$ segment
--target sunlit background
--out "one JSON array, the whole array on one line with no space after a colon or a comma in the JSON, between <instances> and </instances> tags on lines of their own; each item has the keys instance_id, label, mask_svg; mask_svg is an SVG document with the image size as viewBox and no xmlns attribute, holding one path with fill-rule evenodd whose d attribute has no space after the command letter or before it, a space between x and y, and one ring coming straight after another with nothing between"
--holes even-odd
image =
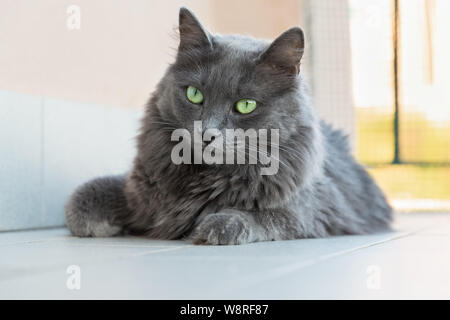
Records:
<instances>
[{"instance_id":1,"label":"sunlit background","mask_svg":"<svg viewBox=\"0 0 450 320\"><path fill-rule=\"evenodd\" d=\"M376 0L350 0L353 89L354 105L357 117L357 148L356 153L359 159L371 167L370 171L387 192L394 205L399 209L412 210L436 210L450 208L450 96L448 75L450 71L448 60L450 49L448 34L450 30L450 1L442 0ZM394 63L394 55L397 50L397 69ZM397 29L395 25L395 16L397 16ZM397 46L394 42L397 33ZM396 95L398 101L396 114ZM398 125L396 130L396 116Z\"/></svg>"},{"instance_id":2,"label":"sunlit background","mask_svg":"<svg viewBox=\"0 0 450 320\"><path fill-rule=\"evenodd\" d=\"M322 117L348 133L356 157L363 162L387 194L391 203L400 211L428 211L450 209L450 62L450 43L448 39L450 28L450 1L446 0L193 0L184 1L146 0L40 0L2 0L0 4L0 175L0 230L63 225L63 205L67 196L79 183L98 175L124 172L129 167L134 154L134 138L143 106L169 63L173 60L177 44L176 31L179 7L184 5L192 9L206 27L213 33L242 33L271 40L292 26L301 26L307 35L307 47L302 63L302 71L308 78L316 108ZM73 17L72 5L79 9L80 28L71 28L67 21Z\"/></svg>"}]
</instances>

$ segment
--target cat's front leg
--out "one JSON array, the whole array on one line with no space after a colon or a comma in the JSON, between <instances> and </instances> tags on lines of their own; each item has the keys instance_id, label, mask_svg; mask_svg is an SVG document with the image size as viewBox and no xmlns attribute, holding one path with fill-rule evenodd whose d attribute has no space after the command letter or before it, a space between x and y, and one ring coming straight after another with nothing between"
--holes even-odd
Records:
<instances>
[{"instance_id":1,"label":"cat's front leg","mask_svg":"<svg viewBox=\"0 0 450 320\"><path fill-rule=\"evenodd\" d=\"M248 213L233 209L226 209L216 213L211 213L201 217L191 236L192 240L196 244L227 245L235 245L248 243L263 240L263 229L256 222L252 215Z\"/></svg>"},{"instance_id":2,"label":"cat's front leg","mask_svg":"<svg viewBox=\"0 0 450 320\"><path fill-rule=\"evenodd\" d=\"M285 240L297 239L306 237L306 231L298 219L297 215L289 209L283 209L269 209L257 212L248 212L235 209L223 209L216 213L203 214L199 217L196 225L190 237L195 244L228 245L234 245L262 241Z\"/></svg>"}]
</instances>

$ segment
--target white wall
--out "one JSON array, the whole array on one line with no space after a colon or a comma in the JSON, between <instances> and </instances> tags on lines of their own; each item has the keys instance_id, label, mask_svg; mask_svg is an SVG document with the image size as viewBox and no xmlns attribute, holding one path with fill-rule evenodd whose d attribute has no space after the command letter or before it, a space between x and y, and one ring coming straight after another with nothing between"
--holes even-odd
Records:
<instances>
[{"instance_id":1,"label":"white wall","mask_svg":"<svg viewBox=\"0 0 450 320\"><path fill-rule=\"evenodd\" d=\"M71 102L52 98L0 91L0 231L17 229L59 226L64 225L64 215L63 208L68 195L80 184L96 176L124 173L130 168L135 153L134 140L139 124L140 111L132 109L108 107L97 105Z\"/></svg>"}]
</instances>

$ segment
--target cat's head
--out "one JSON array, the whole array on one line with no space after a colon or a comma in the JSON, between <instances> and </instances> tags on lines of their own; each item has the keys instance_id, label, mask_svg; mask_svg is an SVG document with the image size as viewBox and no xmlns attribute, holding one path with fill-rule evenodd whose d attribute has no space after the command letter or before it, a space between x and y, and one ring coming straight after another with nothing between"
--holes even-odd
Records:
<instances>
[{"instance_id":1,"label":"cat's head","mask_svg":"<svg viewBox=\"0 0 450 320\"><path fill-rule=\"evenodd\" d=\"M309 149L315 138L313 132L316 121L306 96L302 96L302 78L300 74L300 64L304 49L304 35L301 29L297 27L291 28L271 42L250 37L234 35L211 35L188 9L181 8L179 15L179 45L175 61L169 68L160 84L153 100L158 112L157 122L166 123L168 128L182 128L194 135L194 121L201 121L203 131L213 128L223 133L228 129L268 129L279 129L279 145L286 146L285 150L294 149L297 154L291 153L292 162L305 162L305 159L293 160L302 157L302 151L297 150L302 145ZM298 146L298 139L302 140Z\"/></svg>"},{"instance_id":2,"label":"cat's head","mask_svg":"<svg viewBox=\"0 0 450 320\"><path fill-rule=\"evenodd\" d=\"M202 120L204 129L215 128L220 130L224 128L277 128L298 112L298 108L295 92L298 86L300 63L304 48L304 36L300 28L291 28L271 43L249 37L212 35L205 29L188 9L181 8L179 15L179 32L180 40L176 60L169 70L170 87L166 88L167 99L161 109L163 116L185 128L192 128L193 120ZM243 105L242 99L247 107Z\"/></svg>"}]
</instances>

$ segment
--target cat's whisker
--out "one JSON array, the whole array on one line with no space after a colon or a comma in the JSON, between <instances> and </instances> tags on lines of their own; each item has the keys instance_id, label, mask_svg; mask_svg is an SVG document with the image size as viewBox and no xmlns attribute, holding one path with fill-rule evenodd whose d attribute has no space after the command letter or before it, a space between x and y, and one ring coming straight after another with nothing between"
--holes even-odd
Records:
<instances>
[{"instance_id":1,"label":"cat's whisker","mask_svg":"<svg viewBox=\"0 0 450 320\"><path fill-rule=\"evenodd\" d=\"M174 127L175 128L174 124L169 122L155 121L150 121L152 122L148 122L146 123L153 124L162 124L167 125L171 127Z\"/></svg>"},{"instance_id":2,"label":"cat's whisker","mask_svg":"<svg viewBox=\"0 0 450 320\"><path fill-rule=\"evenodd\" d=\"M249 150L251 150L255 151L259 154L271 158L269 159L274 159L287 168L289 168L289 166L281 160L273 155L273 154L264 153L261 151L255 148L251 148L249 145Z\"/></svg>"},{"instance_id":3,"label":"cat's whisker","mask_svg":"<svg viewBox=\"0 0 450 320\"><path fill-rule=\"evenodd\" d=\"M272 147L279 148L279 150L281 150L287 153L288 155L293 157L302 162L304 161L302 157L300 156L301 154L295 150L293 149L285 149L285 147L281 146L270 146Z\"/></svg>"},{"instance_id":4,"label":"cat's whisker","mask_svg":"<svg viewBox=\"0 0 450 320\"><path fill-rule=\"evenodd\" d=\"M259 154L275 160L282 165L283 165L287 168L289 168L289 166L281 160L273 155L269 155L268 153L264 153L254 148L251 148L249 145L249 150L256 151L258 155ZM254 159L257 163L258 161L258 157L251 154L246 150L245 149L242 151L246 152L244 154L250 158ZM223 153L224 155L226 152L223 148L217 147L214 148ZM234 145L237 146L246 146L244 145Z\"/></svg>"},{"instance_id":5,"label":"cat's whisker","mask_svg":"<svg viewBox=\"0 0 450 320\"><path fill-rule=\"evenodd\" d=\"M302 162L304 161L303 156L299 151L294 149L287 146L282 146L278 144L263 144L264 146L272 148L277 148L280 150L284 151L289 155L294 157L300 161Z\"/></svg>"},{"instance_id":6,"label":"cat's whisker","mask_svg":"<svg viewBox=\"0 0 450 320\"><path fill-rule=\"evenodd\" d=\"M239 142L234 145L238 147L243 147L245 152L250 156L250 154L245 150L246 146L249 150L255 151L259 154L270 158L273 159L274 159L287 168L289 166L280 159L271 154L269 155L268 151L263 153L263 152L257 148L253 147L250 145L246 145L244 141L243 144L239 144L240 140Z\"/></svg>"}]
</instances>

